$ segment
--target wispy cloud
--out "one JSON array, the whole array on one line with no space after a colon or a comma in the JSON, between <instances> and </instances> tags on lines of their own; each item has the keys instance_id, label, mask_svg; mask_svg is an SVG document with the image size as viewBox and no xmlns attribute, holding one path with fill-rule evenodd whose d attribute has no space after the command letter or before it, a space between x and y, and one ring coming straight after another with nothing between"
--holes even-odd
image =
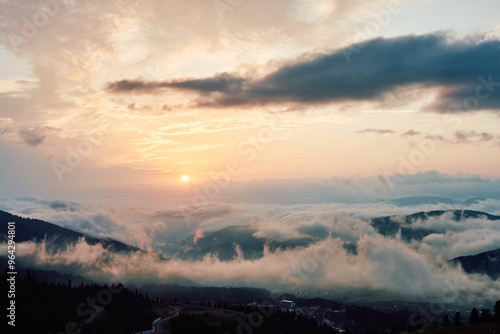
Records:
<instances>
[{"instance_id":1,"label":"wispy cloud","mask_svg":"<svg viewBox=\"0 0 500 334\"><path fill-rule=\"evenodd\" d=\"M358 133L371 134L378 134L382 135L393 134L397 133L393 130L387 129L374 129L369 128L362 130L358 131Z\"/></svg>"},{"instance_id":2,"label":"wispy cloud","mask_svg":"<svg viewBox=\"0 0 500 334\"><path fill-rule=\"evenodd\" d=\"M495 140L495 135L491 133L485 132L477 132L473 130L459 130L461 131L456 131L452 134L448 136L440 135L428 135L424 137L434 141L457 145L468 144L480 144L492 142Z\"/></svg>"}]
</instances>

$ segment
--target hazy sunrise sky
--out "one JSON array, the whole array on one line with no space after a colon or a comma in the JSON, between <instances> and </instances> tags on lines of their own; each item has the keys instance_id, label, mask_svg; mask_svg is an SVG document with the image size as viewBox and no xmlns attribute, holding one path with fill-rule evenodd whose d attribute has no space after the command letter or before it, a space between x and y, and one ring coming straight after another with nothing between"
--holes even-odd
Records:
<instances>
[{"instance_id":1,"label":"hazy sunrise sky","mask_svg":"<svg viewBox=\"0 0 500 334\"><path fill-rule=\"evenodd\" d=\"M15 1L0 2L0 176L2 196L25 194L63 194L69 190L136 185L164 186L202 183L230 171L232 181L345 177L375 177L381 174L436 172L453 175L477 175L488 178L500 178L500 17L500 2L493 0L364 1L251 0L87 1L73 0ZM183 174L189 176L189 182L182 181Z\"/></svg>"}]
</instances>

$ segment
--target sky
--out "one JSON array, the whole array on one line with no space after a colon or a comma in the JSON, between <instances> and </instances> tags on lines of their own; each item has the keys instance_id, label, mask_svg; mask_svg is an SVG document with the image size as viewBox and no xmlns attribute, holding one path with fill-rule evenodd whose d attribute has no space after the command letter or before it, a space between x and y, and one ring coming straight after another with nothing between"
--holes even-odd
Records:
<instances>
[{"instance_id":1,"label":"sky","mask_svg":"<svg viewBox=\"0 0 500 334\"><path fill-rule=\"evenodd\" d=\"M450 175L465 174L498 179L500 134L498 130L500 22L494 14L499 5L495 1L401 1L242 1L110 1L3 1L1 7L0 97L1 101L0 129L3 195L61 195L89 188L136 186L171 187L208 182L231 170L230 181L239 182L267 179L292 179L346 177L375 177L380 175L434 171ZM182 182L182 175L189 175L189 182Z\"/></svg>"},{"instance_id":2,"label":"sky","mask_svg":"<svg viewBox=\"0 0 500 334\"><path fill-rule=\"evenodd\" d=\"M0 8L0 209L24 216L35 217L94 236L112 238L161 254L166 244L194 235L196 239L227 226L255 225L257 235L281 239L300 236L311 230L327 231L329 237L304 249L271 253L254 262L239 258L224 263L210 257L194 263L176 259L165 264L152 255L132 259L139 267L129 267L130 260L115 254L115 267L100 262L108 251L82 242L66 253L48 255L41 244L29 243L20 248L20 254L44 267L77 264L93 277L121 278L142 273L154 280L173 273L216 284L253 284L259 279L275 289L287 268L298 266L322 249L335 250L307 280L319 288L331 285L377 288L415 296L434 296L456 282L461 290L480 296L487 290L498 298L498 284L481 275L473 277L446 265L450 258L500 248L500 229L482 218L458 226L445 217L429 223L437 231L419 243L408 245L399 239L387 240L376 233L366 220L375 216L410 214L419 211L462 208L461 201L475 196L484 199L468 208L500 215L500 35L499 2L494 0L402 0L398 1L284 0L172 0L158 1L2 0ZM390 200L409 196L438 196L455 199L456 203L400 207ZM359 250L356 257L342 249L342 242L355 242Z\"/></svg>"}]
</instances>

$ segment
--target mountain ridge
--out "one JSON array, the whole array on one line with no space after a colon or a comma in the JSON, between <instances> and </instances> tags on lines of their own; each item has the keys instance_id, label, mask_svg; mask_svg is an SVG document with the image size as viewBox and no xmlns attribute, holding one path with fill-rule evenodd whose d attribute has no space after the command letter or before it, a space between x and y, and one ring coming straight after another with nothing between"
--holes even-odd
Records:
<instances>
[{"instance_id":1,"label":"mountain ridge","mask_svg":"<svg viewBox=\"0 0 500 334\"><path fill-rule=\"evenodd\" d=\"M52 223L37 219L27 218L12 214L8 212L0 210L0 224L6 224L9 222L16 222L16 230L15 239L16 243L28 241L40 241L49 238L51 242L49 246L51 250L64 250L70 245L74 245L82 238L90 245L101 244L103 247L115 252L144 252L140 248L109 238L97 238L68 228L62 227ZM3 229L0 233L0 238L5 240L7 235L7 229Z\"/></svg>"}]
</instances>

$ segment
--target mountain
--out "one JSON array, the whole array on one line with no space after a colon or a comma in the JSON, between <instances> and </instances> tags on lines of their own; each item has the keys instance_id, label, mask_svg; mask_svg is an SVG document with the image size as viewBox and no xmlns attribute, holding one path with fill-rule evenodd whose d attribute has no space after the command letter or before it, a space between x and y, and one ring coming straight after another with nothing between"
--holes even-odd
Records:
<instances>
[{"instance_id":1,"label":"mountain","mask_svg":"<svg viewBox=\"0 0 500 334\"><path fill-rule=\"evenodd\" d=\"M469 210L434 210L436 211L420 212L404 216L388 216L375 218L371 220L371 225L381 234L385 236L394 237L400 231L402 239L408 242L414 240L421 240L426 236L433 233L437 233L434 230L425 228L413 228L411 224L417 220L427 220L432 217L439 217L446 213L452 213L450 218L458 222L467 219L485 218L492 221L500 220L500 216L492 215L484 212Z\"/></svg>"},{"instance_id":2,"label":"mountain","mask_svg":"<svg viewBox=\"0 0 500 334\"><path fill-rule=\"evenodd\" d=\"M31 276L35 277L38 281L42 282L58 284L66 284L70 279L73 285L73 286L98 284L97 282L89 279L79 274L72 275L74 274L63 273L53 270L48 270L34 269L27 267L22 264L18 262L16 265L17 279L24 279ZM8 262L7 261L7 257L0 256L0 272L4 273L7 269Z\"/></svg>"},{"instance_id":3,"label":"mountain","mask_svg":"<svg viewBox=\"0 0 500 334\"><path fill-rule=\"evenodd\" d=\"M486 199L479 197L474 197L466 200L461 203L463 205L468 206L480 203L481 202L486 200Z\"/></svg>"},{"instance_id":4,"label":"mountain","mask_svg":"<svg viewBox=\"0 0 500 334\"><path fill-rule=\"evenodd\" d=\"M431 196L417 196L413 197L406 197L390 200L399 206L412 206L428 204L455 204L458 202L453 199L443 197Z\"/></svg>"},{"instance_id":5,"label":"mountain","mask_svg":"<svg viewBox=\"0 0 500 334\"><path fill-rule=\"evenodd\" d=\"M162 250L170 258L177 258L185 260L199 260L208 255L217 257L220 261L229 261L237 257L240 250L245 260L253 260L263 257L265 247L269 247L270 251L293 249L299 247L306 247L329 236L329 232L314 235L305 233L303 237L284 240L277 240L272 238L256 236L257 229L253 226L247 225L245 226L230 226L195 239L194 234L184 240L167 244ZM437 232L431 229L411 226L415 220L426 220L432 217L439 217L446 213L451 213L450 218L458 222L465 219L485 217L490 220L500 220L500 216L495 216L484 212L468 210L437 210L428 212L420 212L405 216L390 216L374 218L369 222L378 232L387 237L394 237L400 232L404 241L421 240L426 236ZM344 249L348 252L355 255L357 251L357 244L350 242L344 242Z\"/></svg>"},{"instance_id":6,"label":"mountain","mask_svg":"<svg viewBox=\"0 0 500 334\"><path fill-rule=\"evenodd\" d=\"M271 251L288 249L292 249L298 247L305 247L317 240L317 238L311 237L295 238L281 241L268 238L254 236L258 229L248 225L246 226L230 226L220 230L211 233L196 240L193 235L182 241L168 244L164 250L173 257L184 259L189 259L200 260L207 255L217 256L222 261L228 261L233 259L238 256L237 246L241 250L244 259L249 260L257 259L263 257L264 247L267 246Z\"/></svg>"},{"instance_id":7,"label":"mountain","mask_svg":"<svg viewBox=\"0 0 500 334\"><path fill-rule=\"evenodd\" d=\"M457 257L449 261L455 263L460 263L464 271L471 274L476 273L485 274L489 276L493 279L498 279L500 276L500 249L498 249L489 251L473 255Z\"/></svg>"},{"instance_id":8,"label":"mountain","mask_svg":"<svg viewBox=\"0 0 500 334\"><path fill-rule=\"evenodd\" d=\"M449 218L457 222L461 222L467 219L474 219L483 218L492 221L500 221L500 216L492 215L484 212L468 210L438 210L427 212L420 212L404 216L388 216L375 218L371 220L371 224L378 232L387 237L394 237L401 232L401 237L404 241L409 242L413 240L421 240L427 235L439 232L429 229L420 227L416 228L411 225L418 220L426 221L430 218L439 217L446 213L450 214ZM451 260L449 262L461 265L464 271L468 273L477 273L489 275L492 279L496 279L500 277L500 249L496 249L478 254L458 257Z\"/></svg>"},{"instance_id":9,"label":"mountain","mask_svg":"<svg viewBox=\"0 0 500 334\"><path fill-rule=\"evenodd\" d=\"M65 250L68 246L76 244L82 237L88 244L93 245L100 244L105 248L114 252L134 252L143 250L112 239L99 238L93 237L37 219L25 218L0 210L0 226L2 226L0 233L0 240L6 240L7 236L7 222L15 222L16 226L15 231L15 239L16 243L28 241L41 241L45 239L50 241L47 246L47 250Z\"/></svg>"},{"instance_id":10,"label":"mountain","mask_svg":"<svg viewBox=\"0 0 500 334\"><path fill-rule=\"evenodd\" d=\"M389 202L391 202L399 206L416 206L429 204L433 204L437 205L441 204L470 206L486 200L486 199L479 197L475 197L462 201L444 197L434 196L415 196L413 197L404 197L390 200Z\"/></svg>"},{"instance_id":11,"label":"mountain","mask_svg":"<svg viewBox=\"0 0 500 334\"><path fill-rule=\"evenodd\" d=\"M100 245L112 253L121 253L121 254L141 252L146 253L144 250L112 239L97 238L49 223L41 220L21 217L0 210L0 226L2 226L0 234L0 242L5 242L7 239L7 222L15 222L16 227L15 242L18 243L29 241L39 242L43 240L47 240L46 248L48 252L65 251L69 246L74 245L82 239L90 245ZM162 277L162 284L175 284L183 286L195 286L195 282L183 276L176 274ZM64 277L65 274L51 270L44 271L37 268L39 279L49 282L53 282L55 277ZM74 283L88 283L85 277L78 276ZM7 263L6 257L0 256L1 263ZM66 269L69 274L73 271L69 265ZM27 269L18 264L20 272ZM165 256L159 255L160 260L165 260Z\"/></svg>"}]
</instances>

